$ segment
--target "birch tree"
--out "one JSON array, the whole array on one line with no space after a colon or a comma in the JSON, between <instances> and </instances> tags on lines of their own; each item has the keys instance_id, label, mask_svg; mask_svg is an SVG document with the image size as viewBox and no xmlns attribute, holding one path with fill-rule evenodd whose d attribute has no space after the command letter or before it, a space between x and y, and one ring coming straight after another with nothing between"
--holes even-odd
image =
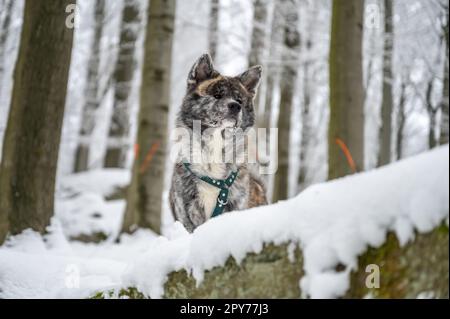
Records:
<instances>
[{"instance_id":1,"label":"birch tree","mask_svg":"<svg viewBox=\"0 0 450 319\"><path fill-rule=\"evenodd\" d=\"M436 136L436 128L438 124L437 120L437 116L439 109L440 105L433 102L433 92L435 79L433 74L426 84L425 97L425 108L429 118L428 131L428 145L429 149L436 147L438 142Z\"/></svg>"},{"instance_id":2,"label":"birch tree","mask_svg":"<svg viewBox=\"0 0 450 319\"><path fill-rule=\"evenodd\" d=\"M274 183L273 202L286 199L288 198L289 162L290 138L292 107L293 100L298 73L298 59L300 51L299 14L299 0L285 0L283 9L285 14L284 21L284 43L283 66L280 87L281 94L279 115L278 122L278 168L276 174Z\"/></svg>"},{"instance_id":3,"label":"birch tree","mask_svg":"<svg viewBox=\"0 0 450 319\"><path fill-rule=\"evenodd\" d=\"M43 234L53 213L56 168L67 86L73 36L73 30L66 26L66 7L75 2L71 0L50 1L44 0L27 0L25 4L23 29L21 35L19 53L14 72L14 83L7 127L4 139L2 161L0 167L0 244L8 233L17 234L28 227Z\"/></svg>"},{"instance_id":4,"label":"birch tree","mask_svg":"<svg viewBox=\"0 0 450 319\"><path fill-rule=\"evenodd\" d=\"M379 136L379 141L380 147L378 161L378 166L389 164L391 160L392 122L393 102L393 77L392 68L393 46L393 40L394 36L393 27L393 0L384 0L384 43L383 66L383 79L381 117L381 124Z\"/></svg>"},{"instance_id":5,"label":"birch tree","mask_svg":"<svg viewBox=\"0 0 450 319\"><path fill-rule=\"evenodd\" d=\"M137 62L136 57L136 44L139 34L141 21L140 16L140 5L138 0L125 0L122 15L120 31L119 51L113 75L114 97L113 112L108 137L108 142L104 165L106 167L124 167L126 155L129 145L130 106L130 96Z\"/></svg>"},{"instance_id":6,"label":"birch tree","mask_svg":"<svg viewBox=\"0 0 450 319\"><path fill-rule=\"evenodd\" d=\"M172 49L174 30L175 8L175 0L151 0L148 12L148 22L146 30L144 62L141 90L137 140L138 149L136 158L133 167L132 179L127 200L127 205L123 227L123 231L132 231L135 225L145 228L149 228L158 233L160 233L162 204L162 198L166 165L166 154L168 127L168 116L170 101L170 79L172 59Z\"/></svg>"},{"instance_id":7,"label":"birch tree","mask_svg":"<svg viewBox=\"0 0 450 319\"><path fill-rule=\"evenodd\" d=\"M441 103L441 112L440 134L440 138L439 142L441 145L449 143L449 12L448 1L444 1L442 5L443 10L446 12L445 17L445 22L443 26L443 38L445 51L444 56L444 72L443 89Z\"/></svg>"},{"instance_id":8,"label":"birch tree","mask_svg":"<svg viewBox=\"0 0 450 319\"><path fill-rule=\"evenodd\" d=\"M278 84L279 76L279 65L278 61L281 60L280 51L280 47L282 46L283 30L283 23L282 4L280 0L276 0L273 9L273 18L271 24L270 34L269 59L266 74L266 86L264 112L259 112L261 116L258 120L258 127L269 128L271 125L271 117L274 92ZM263 93L265 92L261 91L259 92Z\"/></svg>"},{"instance_id":9,"label":"birch tree","mask_svg":"<svg viewBox=\"0 0 450 319\"><path fill-rule=\"evenodd\" d=\"M94 36L92 40L92 49L88 64L88 68L85 94L86 102L83 108L79 136L78 146L76 151L74 169L75 172L84 171L88 169L89 161L89 154L90 144L96 121L95 116L100 104L102 94L99 90L100 57L101 55L101 41L103 33L103 26L105 18L105 0L96 0L95 4L94 21Z\"/></svg>"},{"instance_id":10,"label":"birch tree","mask_svg":"<svg viewBox=\"0 0 450 319\"><path fill-rule=\"evenodd\" d=\"M311 1L305 4L302 8L302 14L305 18L302 24L304 26L301 31L301 35L303 39L303 44L301 49L302 61L300 66L301 86L302 93L301 112L301 135L299 155L300 163L298 178L298 187L301 192L307 185L308 163L307 163L310 152L311 145L314 141L315 135L314 129L312 124L313 118L312 100L315 88L316 90L319 83L315 83L314 74L317 70L318 58L314 55L318 52L317 48L318 42L317 38L319 34L318 30L320 22L318 18L319 14L319 2Z\"/></svg>"},{"instance_id":11,"label":"birch tree","mask_svg":"<svg viewBox=\"0 0 450 319\"><path fill-rule=\"evenodd\" d=\"M403 151L404 131L405 127L407 118L406 107L406 85L405 81L402 81L400 89L400 96L398 104L397 113L396 144L396 148L397 160L402 159L403 155Z\"/></svg>"},{"instance_id":12,"label":"birch tree","mask_svg":"<svg viewBox=\"0 0 450 319\"><path fill-rule=\"evenodd\" d=\"M214 62L215 58L216 60L217 55L218 43L219 21L219 12L220 0L211 0L210 3L209 29L208 39L209 53Z\"/></svg>"},{"instance_id":13,"label":"birch tree","mask_svg":"<svg viewBox=\"0 0 450 319\"><path fill-rule=\"evenodd\" d=\"M330 54L330 116L328 134L328 179L338 178L364 168L364 96L362 66L362 45L364 1L358 0L334 0L332 8L332 20Z\"/></svg>"},{"instance_id":14,"label":"birch tree","mask_svg":"<svg viewBox=\"0 0 450 319\"><path fill-rule=\"evenodd\" d=\"M268 0L253 0L253 6L254 10L252 23L251 46L249 56L249 66L264 65L266 61L267 41L268 26L267 26L269 18L269 5ZM258 94L255 98L254 104L255 108L255 114L259 114L262 94ZM263 78L261 82L265 82ZM262 93L264 91L259 91Z\"/></svg>"},{"instance_id":15,"label":"birch tree","mask_svg":"<svg viewBox=\"0 0 450 319\"><path fill-rule=\"evenodd\" d=\"M5 66L5 58L6 44L8 37L10 29L11 21L12 14L14 1L12 0L7 0L3 2L4 9L2 6L3 13L0 17L1 18L3 15L3 19L0 19L0 79L0 83L2 83Z\"/></svg>"}]
</instances>

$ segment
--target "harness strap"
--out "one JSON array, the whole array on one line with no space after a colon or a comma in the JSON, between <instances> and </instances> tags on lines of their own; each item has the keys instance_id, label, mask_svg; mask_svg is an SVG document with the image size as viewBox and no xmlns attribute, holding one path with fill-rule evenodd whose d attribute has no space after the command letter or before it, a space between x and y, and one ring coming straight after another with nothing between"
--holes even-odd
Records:
<instances>
[{"instance_id":1,"label":"harness strap","mask_svg":"<svg viewBox=\"0 0 450 319\"><path fill-rule=\"evenodd\" d=\"M221 189L217 198L216 205L212 213L211 217L215 217L223 213L225 207L228 203L229 189L232 185L237 177L239 170L231 172L231 174L225 179L214 179L207 176L202 176L195 173L191 168L189 163L183 163L185 169L198 178L203 181L215 187Z\"/></svg>"}]
</instances>

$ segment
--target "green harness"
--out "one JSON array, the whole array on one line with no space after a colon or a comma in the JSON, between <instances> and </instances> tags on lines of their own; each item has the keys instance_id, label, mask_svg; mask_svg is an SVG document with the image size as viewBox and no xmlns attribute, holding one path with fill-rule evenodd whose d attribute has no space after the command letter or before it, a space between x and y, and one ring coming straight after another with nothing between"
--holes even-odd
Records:
<instances>
[{"instance_id":1,"label":"green harness","mask_svg":"<svg viewBox=\"0 0 450 319\"><path fill-rule=\"evenodd\" d=\"M237 177L239 170L232 172L227 178L222 180L220 179L214 179L207 176L201 176L192 171L190 167L190 163L183 163L186 170L201 180L215 187L220 189L219 196L218 194L216 205L214 209L211 217L215 217L223 213L223 211L228 202L229 189L232 185Z\"/></svg>"}]
</instances>

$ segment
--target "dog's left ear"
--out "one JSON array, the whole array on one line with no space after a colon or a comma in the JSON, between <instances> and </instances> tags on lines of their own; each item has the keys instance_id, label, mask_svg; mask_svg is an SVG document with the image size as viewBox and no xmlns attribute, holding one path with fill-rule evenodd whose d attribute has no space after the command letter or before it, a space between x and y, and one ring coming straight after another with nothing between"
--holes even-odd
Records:
<instances>
[{"instance_id":1,"label":"dog's left ear","mask_svg":"<svg viewBox=\"0 0 450 319\"><path fill-rule=\"evenodd\" d=\"M187 82L188 86L188 89L192 89L202 82L215 77L219 75L219 74L214 68L212 59L210 55L207 53L201 56L195 63L192 67L189 73Z\"/></svg>"},{"instance_id":2,"label":"dog's left ear","mask_svg":"<svg viewBox=\"0 0 450 319\"><path fill-rule=\"evenodd\" d=\"M247 90L250 93L254 95L258 86L260 82L262 71L262 66L257 65L259 66L254 66L249 69L237 77L243 85Z\"/></svg>"}]
</instances>

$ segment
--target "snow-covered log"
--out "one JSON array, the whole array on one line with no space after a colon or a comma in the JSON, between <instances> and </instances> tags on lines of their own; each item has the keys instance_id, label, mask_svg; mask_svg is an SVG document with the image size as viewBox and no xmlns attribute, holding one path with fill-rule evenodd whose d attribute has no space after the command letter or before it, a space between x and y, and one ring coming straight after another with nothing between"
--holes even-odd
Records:
<instances>
[{"instance_id":1,"label":"snow-covered log","mask_svg":"<svg viewBox=\"0 0 450 319\"><path fill-rule=\"evenodd\" d=\"M197 229L193 234L184 233L183 229L175 228L169 238L161 237L123 274L121 286L109 294L135 297L165 298L296 298L300 297L329 298L395 297L400 298L433 297L449 297L449 238L448 227L449 205L449 147L445 147L372 171L310 187L294 199L265 207L225 215L211 220Z\"/></svg>"},{"instance_id":2,"label":"snow-covered log","mask_svg":"<svg viewBox=\"0 0 450 319\"><path fill-rule=\"evenodd\" d=\"M351 274L350 287L343 297L352 298L374 297L379 298L415 298L419 297L448 298L449 294L448 282L449 272L449 238L447 226L442 226L428 234L420 234L416 236L415 240L401 248L394 234L390 234L385 244L378 248L371 248L359 258L358 269ZM268 245L258 254L250 253L239 266L231 257L227 261L225 266L214 268L205 274L205 278L200 286L196 287L194 278L183 271L171 273L165 285L164 297L171 298L297 298L303 294L298 283L304 274L302 256L298 249L295 254L295 262L290 262L288 245ZM370 284L376 283L371 276L373 272L371 268L365 268L370 265L380 265L380 288L367 288L366 281ZM325 277L318 289L326 290L331 289ZM339 264L335 271L346 271Z\"/></svg>"},{"instance_id":3,"label":"snow-covered log","mask_svg":"<svg viewBox=\"0 0 450 319\"><path fill-rule=\"evenodd\" d=\"M352 272L349 289L342 297L353 298L449 298L449 239L448 226L443 225L427 234L417 234L413 241L402 247L394 234L390 234L385 244L377 248L371 248L359 258L358 269ZM302 257L300 251L296 249L294 262L290 257L290 245L268 245L259 254L251 253L239 265L231 256L223 266L216 267L206 272L203 282L197 288L195 279L184 270L171 273L165 285L164 298L298 298L301 294L299 283L304 273L302 269ZM371 276L373 272L369 265L380 265L380 288L371 288L366 286L366 282L375 283ZM137 289L121 289L118 295L136 298L146 298ZM326 288L327 283L325 279L323 283ZM100 293L95 297L103 297Z\"/></svg>"}]
</instances>

